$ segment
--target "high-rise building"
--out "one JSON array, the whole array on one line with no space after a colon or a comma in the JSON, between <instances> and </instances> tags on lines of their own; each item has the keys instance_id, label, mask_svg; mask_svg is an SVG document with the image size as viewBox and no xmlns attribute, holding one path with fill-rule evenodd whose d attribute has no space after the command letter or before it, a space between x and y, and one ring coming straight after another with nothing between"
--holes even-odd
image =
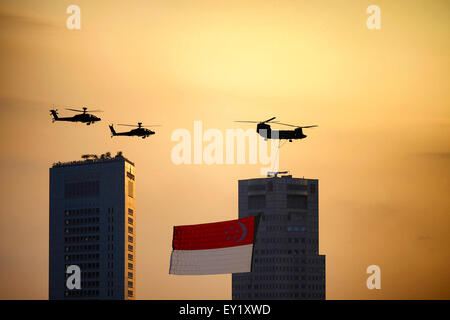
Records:
<instances>
[{"instance_id":1,"label":"high-rise building","mask_svg":"<svg viewBox=\"0 0 450 320\"><path fill-rule=\"evenodd\" d=\"M136 246L135 173L134 164L119 153L113 158L108 153L99 157L90 155L82 156L85 160L54 164L50 169L49 234L49 299L134 299L136 287ZM71 274L65 272L70 265L77 265L81 271L81 289L69 289L66 285L66 280Z\"/></svg>"},{"instance_id":2,"label":"high-rise building","mask_svg":"<svg viewBox=\"0 0 450 320\"><path fill-rule=\"evenodd\" d=\"M257 227L251 273L237 273L232 275L232 298L237 300L268 299L325 299L325 256L319 254L318 201L318 180L313 179L293 178L289 175L278 177L277 174L273 177L243 180L239 180L239 219L251 216L259 216L259 223Z\"/></svg>"}]
</instances>

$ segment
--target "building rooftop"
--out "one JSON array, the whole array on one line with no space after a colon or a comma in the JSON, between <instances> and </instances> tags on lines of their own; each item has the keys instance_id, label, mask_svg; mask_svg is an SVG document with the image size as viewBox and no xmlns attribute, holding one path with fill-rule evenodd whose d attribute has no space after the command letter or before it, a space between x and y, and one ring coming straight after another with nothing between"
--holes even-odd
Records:
<instances>
[{"instance_id":1,"label":"building rooftop","mask_svg":"<svg viewBox=\"0 0 450 320\"><path fill-rule=\"evenodd\" d=\"M124 157L121 151L120 151L113 157L112 157L110 152L108 152L104 154L99 155L93 154L85 154L80 157L84 160L80 160L65 162L59 162L53 163L53 168L60 167L74 166L83 165L87 165L95 163L111 162L118 161L126 161L133 165L134 167L134 163Z\"/></svg>"},{"instance_id":2,"label":"building rooftop","mask_svg":"<svg viewBox=\"0 0 450 320\"><path fill-rule=\"evenodd\" d=\"M262 180L266 180L271 179L279 181L280 180L307 180L318 181L318 179L305 178L304 176L300 177L294 177L291 175L284 175L278 176L278 175L276 176L271 176L259 178L240 179L238 180L241 181Z\"/></svg>"}]
</instances>

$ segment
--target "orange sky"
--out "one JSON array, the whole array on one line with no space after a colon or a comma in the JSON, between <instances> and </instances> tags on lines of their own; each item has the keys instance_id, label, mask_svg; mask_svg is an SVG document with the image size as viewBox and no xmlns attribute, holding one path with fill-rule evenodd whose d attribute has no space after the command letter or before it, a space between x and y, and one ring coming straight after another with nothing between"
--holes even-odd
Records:
<instances>
[{"instance_id":1,"label":"orange sky","mask_svg":"<svg viewBox=\"0 0 450 320\"><path fill-rule=\"evenodd\" d=\"M327 299L450 299L449 202L450 136L450 6L448 1L342 1L126 1L22 1L2 0L0 6L0 160L4 182L1 186L0 245L0 299L46 299L48 294L48 171L53 162L79 159L81 154L123 151L125 156L136 163L137 181L137 299L231 299L231 275L181 277L168 275L173 225L190 224L237 218L237 180L258 177L261 165L173 165L170 155L175 143L169 139L174 129L185 128L193 132L193 120L201 120L205 129L249 128L232 120L261 120L276 116L280 121L302 125L318 124L319 128L304 130L309 138L283 146L280 152L280 167L298 177L318 178L320 185L320 253L326 255ZM63 106L82 106L103 109L103 121L89 127L81 124L52 123L48 110L56 105L64 116ZM109 138L107 123L137 123L162 124L150 139ZM373 264L380 265L382 274L381 289L377 292L366 289L366 267ZM66 9L72 3L81 7L81 31L66 30ZM366 8L372 4L381 6L382 30L368 30Z\"/></svg>"}]
</instances>

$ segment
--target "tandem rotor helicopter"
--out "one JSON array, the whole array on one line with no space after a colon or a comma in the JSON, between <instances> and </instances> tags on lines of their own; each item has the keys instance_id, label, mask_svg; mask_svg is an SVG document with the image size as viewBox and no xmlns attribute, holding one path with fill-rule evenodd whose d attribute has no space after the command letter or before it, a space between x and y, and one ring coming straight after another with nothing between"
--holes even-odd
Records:
<instances>
[{"instance_id":1,"label":"tandem rotor helicopter","mask_svg":"<svg viewBox=\"0 0 450 320\"><path fill-rule=\"evenodd\" d=\"M302 128L309 128L318 127L318 125L303 126L299 126L277 122L279 121L271 122L277 117L273 117L264 121L236 121L234 122L249 123L257 123L257 127L256 130L258 134L262 136L265 140L270 139L289 140L290 143L293 140L298 140L303 139L307 137L303 132ZM272 130L270 124L277 124L296 128L293 130ZM272 133L275 132L275 134Z\"/></svg>"},{"instance_id":2,"label":"tandem rotor helicopter","mask_svg":"<svg viewBox=\"0 0 450 320\"><path fill-rule=\"evenodd\" d=\"M138 125L121 124L117 124L120 126L124 126L137 127L136 129L133 129L129 131L123 132L116 132L113 126L113 124L109 125L109 127L111 131L111 138L114 136L138 136L143 138L141 139L144 139L151 135L155 135L155 132L149 129L146 128L149 127L161 126L159 125L142 126L142 122L138 122Z\"/></svg>"},{"instance_id":3,"label":"tandem rotor helicopter","mask_svg":"<svg viewBox=\"0 0 450 320\"><path fill-rule=\"evenodd\" d=\"M94 115L87 113L87 108L82 106L82 110L76 109L66 108L64 109L76 112L80 112L82 113L71 117L59 117L58 114L57 109L54 109L50 110L50 113L53 117L52 122L58 121L79 122L85 123L89 125L96 122L101 120L101 118L97 117ZM94 112L103 112L100 110L89 110L89 112L93 113Z\"/></svg>"}]
</instances>

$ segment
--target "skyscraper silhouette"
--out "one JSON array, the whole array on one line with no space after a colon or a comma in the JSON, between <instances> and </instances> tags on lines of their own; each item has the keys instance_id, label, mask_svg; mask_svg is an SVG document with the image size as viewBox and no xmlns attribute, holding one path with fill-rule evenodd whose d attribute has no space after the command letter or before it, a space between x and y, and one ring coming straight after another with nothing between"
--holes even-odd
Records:
<instances>
[{"instance_id":1,"label":"skyscraper silhouette","mask_svg":"<svg viewBox=\"0 0 450 320\"><path fill-rule=\"evenodd\" d=\"M136 241L135 180L135 165L118 153L114 158L107 156L90 158L87 155L86 160L54 164L50 171L49 247L49 299L134 299L136 286L135 267L136 263L135 246ZM81 289L70 289L66 286L67 268L71 265L77 265L81 270Z\"/></svg>"},{"instance_id":2,"label":"skyscraper silhouette","mask_svg":"<svg viewBox=\"0 0 450 320\"><path fill-rule=\"evenodd\" d=\"M252 265L252 273L237 273L232 275L232 299L325 299L325 255L319 255L318 200L318 180L298 178L293 178L289 174L285 176L253 179L239 181L239 218L251 216L260 216L259 223L257 228Z\"/></svg>"}]
</instances>

